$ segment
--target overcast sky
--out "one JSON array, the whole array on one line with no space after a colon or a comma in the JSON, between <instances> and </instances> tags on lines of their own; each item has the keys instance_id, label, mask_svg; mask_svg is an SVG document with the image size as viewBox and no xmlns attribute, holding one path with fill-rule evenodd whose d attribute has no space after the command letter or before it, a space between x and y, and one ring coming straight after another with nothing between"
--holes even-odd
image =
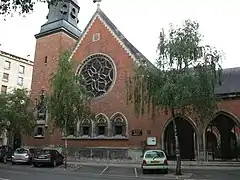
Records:
<instances>
[{"instance_id":1,"label":"overcast sky","mask_svg":"<svg viewBox=\"0 0 240 180\"><path fill-rule=\"evenodd\" d=\"M200 24L200 31L204 36L204 42L224 51L226 56L222 66L226 68L229 67L240 66L240 59L238 55L240 38L240 9L240 0L147 0L102 0L101 8L105 13L132 44L142 52L150 61L154 62L156 58L156 50L159 33L162 27L166 29L169 27L169 23L178 24L187 19L197 20ZM26 17L20 17L16 14L15 16L4 21L0 15L0 49L26 58L29 54L32 61L34 59L35 45L35 34L39 33L41 25L46 22L46 17L48 10L46 4L38 4L35 8L34 12ZM82 31L96 10L97 5L92 2L92 0L77 0L80 7L79 20L79 27Z\"/></svg>"}]
</instances>

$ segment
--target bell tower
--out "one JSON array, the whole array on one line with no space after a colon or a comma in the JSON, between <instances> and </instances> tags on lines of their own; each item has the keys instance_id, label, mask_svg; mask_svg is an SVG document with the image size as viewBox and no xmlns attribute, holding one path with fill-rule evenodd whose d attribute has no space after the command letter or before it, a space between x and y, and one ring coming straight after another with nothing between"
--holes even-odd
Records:
<instances>
[{"instance_id":1,"label":"bell tower","mask_svg":"<svg viewBox=\"0 0 240 180\"><path fill-rule=\"evenodd\" d=\"M56 4L48 4L49 12L47 16L48 21L44 24L41 27L40 33L34 36L37 38L51 34L61 31L64 31L70 35L75 38L77 38L81 35L81 31L78 29L77 25L79 21L78 19L78 15L80 8L76 0L62 0L64 1L60 1Z\"/></svg>"},{"instance_id":2,"label":"bell tower","mask_svg":"<svg viewBox=\"0 0 240 180\"><path fill-rule=\"evenodd\" d=\"M49 11L47 17L47 22L41 26L40 32L35 35L36 41L35 54L33 70L31 90L31 99L35 101L39 100L42 94L49 93L51 90L51 79L52 75L56 70L58 63L59 58L63 52L67 50L71 51L75 45L77 41L81 35L81 31L77 28L78 20L78 15L80 8L78 5L76 0L62 0L56 4L52 4L48 6ZM30 137L25 137L23 141L25 144L33 146L42 145L47 145L51 144L51 136L47 132L47 127L48 118L46 117L41 120L37 120L35 129L34 134L34 138Z\"/></svg>"},{"instance_id":3,"label":"bell tower","mask_svg":"<svg viewBox=\"0 0 240 180\"><path fill-rule=\"evenodd\" d=\"M32 82L32 88L31 95L32 99L36 98L40 95L42 90L48 93L50 89L50 80L52 75L56 69L58 62L59 57L63 52L67 50L71 51L76 43L77 39L81 36L81 32L78 28L77 25L79 21L78 19L78 15L80 8L78 5L77 0L63 0L55 4L49 4L48 7L49 11L47 17L47 22L41 26L40 32L35 35L36 41L35 55L33 71Z\"/></svg>"}]
</instances>

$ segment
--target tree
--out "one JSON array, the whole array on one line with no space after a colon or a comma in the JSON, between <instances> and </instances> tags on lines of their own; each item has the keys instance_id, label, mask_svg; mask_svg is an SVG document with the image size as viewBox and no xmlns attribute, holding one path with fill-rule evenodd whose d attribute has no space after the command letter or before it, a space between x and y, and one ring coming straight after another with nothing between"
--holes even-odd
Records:
<instances>
[{"instance_id":1,"label":"tree","mask_svg":"<svg viewBox=\"0 0 240 180\"><path fill-rule=\"evenodd\" d=\"M51 79L52 91L51 95L49 97L49 105L51 114L54 121L55 126L59 128L64 131L65 143L65 155L67 151L67 138L69 130L74 126L76 126L77 122L85 118L92 118L90 110L88 104L89 96L87 91L85 87L84 80L81 75L74 73L75 65L74 60L69 60L71 54L69 52L65 52L59 59L59 65L56 72ZM65 156L65 168L67 164L67 156Z\"/></svg>"},{"instance_id":2,"label":"tree","mask_svg":"<svg viewBox=\"0 0 240 180\"><path fill-rule=\"evenodd\" d=\"M18 14L23 15L31 13L34 9L35 4L41 2L46 3L55 4L63 0L1 0L0 5L0 14L5 15L12 15L14 13L20 13Z\"/></svg>"},{"instance_id":3,"label":"tree","mask_svg":"<svg viewBox=\"0 0 240 180\"><path fill-rule=\"evenodd\" d=\"M0 106L1 126L2 132L6 130L7 128L8 133L12 135L16 133L28 135L32 133L32 129L34 125L34 120L32 104L31 100L29 96L29 92L25 89L14 89L13 91L7 94L0 94Z\"/></svg>"},{"instance_id":4,"label":"tree","mask_svg":"<svg viewBox=\"0 0 240 180\"><path fill-rule=\"evenodd\" d=\"M0 96L0 115L1 113L0 117L1 115L0 124L0 135L2 135L5 131L7 127L7 122L5 118L4 118L7 114L6 103L7 105L7 95L3 93L1 93Z\"/></svg>"},{"instance_id":5,"label":"tree","mask_svg":"<svg viewBox=\"0 0 240 180\"><path fill-rule=\"evenodd\" d=\"M214 93L216 85L220 82L221 68L220 64L221 54L220 52L209 46L201 46L201 36L198 31L199 27L199 23L187 19L182 26L174 28L171 24L168 35L164 33L164 29L160 34L160 41L157 48L157 51L159 55L156 61L157 66L156 69L150 69L146 64L146 62L140 62L136 68L134 74L129 78L127 88L128 86L128 100L134 104L136 115L142 115L145 113L145 109L152 110L153 117L156 111L162 110L166 113L170 113L173 119L173 123L176 148L176 158L177 162L176 171L177 176L181 174L181 163L178 133L175 119L177 114L187 115L191 114L196 116L198 123L203 124L205 120L211 117L216 109L217 99Z\"/></svg>"}]
</instances>

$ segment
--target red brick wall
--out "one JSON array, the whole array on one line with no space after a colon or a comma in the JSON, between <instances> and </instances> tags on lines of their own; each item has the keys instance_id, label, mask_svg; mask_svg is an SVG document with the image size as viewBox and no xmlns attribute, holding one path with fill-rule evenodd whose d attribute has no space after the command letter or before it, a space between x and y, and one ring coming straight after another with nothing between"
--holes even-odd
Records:
<instances>
[{"instance_id":1,"label":"red brick wall","mask_svg":"<svg viewBox=\"0 0 240 180\"><path fill-rule=\"evenodd\" d=\"M114 61L116 66L117 72L117 76L115 84L111 90L105 96L92 101L92 110L96 113L104 113L110 118L114 113L119 112L123 113L126 117L128 121L129 141L119 140L120 141L108 140L103 141L97 140L92 141L92 146L141 146L141 140L145 139L147 130L152 130L152 135L159 137L161 128L163 122L161 116L158 116L158 120L152 121L151 117L145 116L146 117L137 118L134 113L133 108L129 108L126 101L126 89L125 82L131 71L133 66L133 61L129 55L121 46L114 37L99 19L96 19L89 30L87 34L84 38L76 52L73 58L80 64L82 61L90 55L96 53L103 53L109 55ZM144 133L143 136L131 136L131 130L134 129L139 129L137 128L143 129ZM92 43L92 38L94 33L100 33L100 40ZM90 141L79 140L81 141L72 141L73 145L77 146L78 143L88 144ZM159 128L152 128L157 127Z\"/></svg>"},{"instance_id":2,"label":"red brick wall","mask_svg":"<svg viewBox=\"0 0 240 180\"><path fill-rule=\"evenodd\" d=\"M110 33L99 19L96 19L81 43L73 57L77 62L79 64L90 55L96 53L104 53L110 56L115 62L117 70L117 76L115 84L110 92L103 97L92 101L92 110L96 113L104 113L110 118L114 113L119 112L123 113L126 117L128 121L129 140L68 140L69 146L78 147L90 146L95 147L99 146L118 147L141 147L141 140L146 140L147 134L147 130L151 130L151 136L157 137L158 145L161 140L162 130L163 126L170 117L160 112L153 121L150 114L140 118L137 118L134 113L133 107L127 106L126 99L126 88L125 83L127 76L129 76L133 66L133 62L128 53L127 53ZM32 97L39 96L42 86L49 92L49 78L56 68L58 58L61 52L65 49L71 49L75 43L75 41L63 33L58 33L50 36L38 39L36 45L35 63L34 68L32 86ZM64 141L62 140L60 132L56 131L52 136L48 136L43 140L34 140L30 137L26 143L34 145L40 145L51 143L49 144L63 145ZM232 113L239 117L240 117L240 111L238 111L238 107L240 107L240 100L235 100L233 101L225 101L220 103L219 107L224 110ZM131 136L131 130L139 128L143 130L143 136ZM96 33L100 33L100 40L92 43L92 36ZM46 55L48 58L48 63L45 67L44 60Z\"/></svg>"},{"instance_id":3,"label":"red brick wall","mask_svg":"<svg viewBox=\"0 0 240 180\"><path fill-rule=\"evenodd\" d=\"M32 79L31 94L31 98L33 101L35 97L39 98L40 93L42 88L48 93L50 92L50 80L52 73L54 73L56 69L58 63L58 59L62 52L66 50L72 50L72 49L76 43L76 40L66 34L66 33L62 32L58 32L58 33L46 36L47 37L42 37L36 40L35 56L34 63ZM25 137L23 141L24 144L39 145L51 143L49 137L42 139L40 139L36 140L30 137ZM47 62L45 65L45 57L47 57Z\"/></svg>"}]
</instances>

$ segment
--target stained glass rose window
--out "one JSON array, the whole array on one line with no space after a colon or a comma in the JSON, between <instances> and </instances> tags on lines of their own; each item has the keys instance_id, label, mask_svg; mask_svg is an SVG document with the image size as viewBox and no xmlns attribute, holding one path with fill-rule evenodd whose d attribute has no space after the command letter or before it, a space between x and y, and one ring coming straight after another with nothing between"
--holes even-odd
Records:
<instances>
[{"instance_id":1,"label":"stained glass rose window","mask_svg":"<svg viewBox=\"0 0 240 180\"><path fill-rule=\"evenodd\" d=\"M79 72L83 77L85 81L87 90L91 95L93 98L98 97L106 93L109 91L113 84L115 80L115 67L112 60L108 57L102 54L95 54L90 56L85 60L83 64L79 70Z\"/></svg>"}]
</instances>

